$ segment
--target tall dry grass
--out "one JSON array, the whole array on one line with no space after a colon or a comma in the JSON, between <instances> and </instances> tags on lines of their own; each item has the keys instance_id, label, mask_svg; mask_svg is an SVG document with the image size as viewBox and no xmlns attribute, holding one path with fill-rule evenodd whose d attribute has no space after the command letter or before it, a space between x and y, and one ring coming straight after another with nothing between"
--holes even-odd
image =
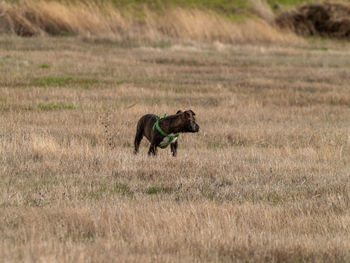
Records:
<instances>
[{"instance_id":1,"label":"tall dry grass","mask_svg":"<svg viewBox=\"0 0 350 263\"><path fill-rule=\"evenodd\" d=\"M248 19L242 22L233 21L212 11L207 10L176 8L166 8L161 12L154 12L144 7L142 14L138 17L125 10L118 10L111 4L107 2L99 5L92 1L65 3L41 0L37 1L31 0L20 0L19 4L1 3L0 8L0 30L7 33L11 32L21 36L54 35L75 35L87 37L109 38L122 40L155 41L174 39L205 41L219 41L228 43L251 42L265 42L286 43L297 42L298 38L291 34L282 32L267 22L272 20L271 16L273 15L267 5L260 1L254 3L255 10L263 19Z\"/></svg>"}]
</instances>

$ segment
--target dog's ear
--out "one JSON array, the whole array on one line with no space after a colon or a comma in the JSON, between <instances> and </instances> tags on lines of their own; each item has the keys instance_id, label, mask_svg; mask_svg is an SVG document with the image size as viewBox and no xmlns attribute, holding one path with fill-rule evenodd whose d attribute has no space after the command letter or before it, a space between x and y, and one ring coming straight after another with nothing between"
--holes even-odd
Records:
<instances>
[{"instance_id":1,"label":"dog's ear","mask_svg":"<svg viewBox=\"0 0 350 263\"><path fill-rule=\"evenodd\" d=\"M195 115L195 113L191 110L188 111L191 112L194 117Z\"/></svg>"},{"instance_id":2,"label":"dog's ear","mask_svg":"<svg viewBox=\"0 0 350 263\"><path fill-rule=\"evenodd\" d=\"M185 117L189 119L193 117L192 111L188 110L184 112L185 116Z\"/></svg>"},{"instance_id":3,"label":"dog's ear","mask_svg":"<svg viewBox=\"0 0 350 263\"><path fill-rule=\"evenodd\" d=\"M178 114L182 113L182 110L178 110L176 114Z\"/></svg>"}]
</instances>

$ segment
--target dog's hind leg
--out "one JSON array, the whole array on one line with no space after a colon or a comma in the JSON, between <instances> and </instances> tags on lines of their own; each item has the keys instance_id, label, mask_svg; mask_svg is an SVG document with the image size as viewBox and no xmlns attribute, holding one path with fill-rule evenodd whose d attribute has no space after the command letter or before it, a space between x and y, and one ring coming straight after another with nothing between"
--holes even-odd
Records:
<instances>
[{"instance_id":1,"label":"dog's hind leg","mask_svg":"<svg viewBox=\"0 0 350 263\"><path fill-rule=\"evenodd\" d=\"M170 147L171 145L171 151L173 156L176 157L177 153L178 141L177 140L173 143L171 143Z\"/></svg>"},{"instance_id":2,"label":"dog's hind leg","mask_svg":"<svg viewBox=\"0 0 350 263\"><path fill-rule=\"evenodd\" d=\"M135 135L134 146L134 154L137 154L138 152L140 143L143 137L143 129L142 124L140 121L137 126L136 137Z\"/></svg>"},{"instance_id":3,"label":"dog's hind leg","mask_svg":"<svg viewBox=\"0 0 350 263\"><path fill-rule=\"evenodd\" d=\"M151 144L149 149L148 154L149 156L153 155L153 156L157 155L157 146L155 144Z\"/></svg>"}]
</instances>

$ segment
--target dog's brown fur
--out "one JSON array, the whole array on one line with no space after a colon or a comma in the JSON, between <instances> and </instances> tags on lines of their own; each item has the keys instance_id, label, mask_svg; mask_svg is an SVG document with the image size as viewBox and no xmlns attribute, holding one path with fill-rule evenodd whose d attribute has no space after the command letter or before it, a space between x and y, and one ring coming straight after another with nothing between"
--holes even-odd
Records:
<instances>
[{"instance_id":1,"label":"dog's brown fur","mask_svg":"<svg viewBox=\"0 0 350 263\"><path fill-rule=\"evenodd\" d=\"M195 114L192 110L188 110L183 112L180 110L175 114L159 120L159 126L164 132L168 134L172 134L190 132L194 133L199 131L199 125L195 121ZM151 143L148 153L150 155L157 155L157 148L164 138L164 137L156 128L154 131L152 137L152 128L154 124L157 120L157 116L153 114L147 114L142 116L138 122L137 127L136 134L134 142L134 153L137 154L138 152L140 143L144 135ZM174 157L177 154L178 140L174 141L176 142L171 143L171 151Z\"/></svg>"}]
</instances>

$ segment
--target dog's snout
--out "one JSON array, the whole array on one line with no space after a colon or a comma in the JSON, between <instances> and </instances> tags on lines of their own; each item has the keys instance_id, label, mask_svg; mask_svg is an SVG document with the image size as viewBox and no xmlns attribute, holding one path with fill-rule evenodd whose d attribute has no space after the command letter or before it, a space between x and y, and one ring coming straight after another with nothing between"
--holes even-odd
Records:
<instances>
[{"instance_id":1,"label":"dog's snout","mask_svg":"<svg viewBox=\"0 0 350 263\"><path fill-rule=\"evenodd\" d=\"M196 132L200 131L199 130L199 125L197 123L195 127Z\"/></svg>"},{"instance_id":2,"label":"dog's snout","mask_svg":"<svg viewBox=\"0 0 350 263\"><path fill-rule=\"evenodd\" d=\"M193 128L193 132L198 132L199 130L199 125L195 123L194 122Z\"/></svg>"}]
</instances>

